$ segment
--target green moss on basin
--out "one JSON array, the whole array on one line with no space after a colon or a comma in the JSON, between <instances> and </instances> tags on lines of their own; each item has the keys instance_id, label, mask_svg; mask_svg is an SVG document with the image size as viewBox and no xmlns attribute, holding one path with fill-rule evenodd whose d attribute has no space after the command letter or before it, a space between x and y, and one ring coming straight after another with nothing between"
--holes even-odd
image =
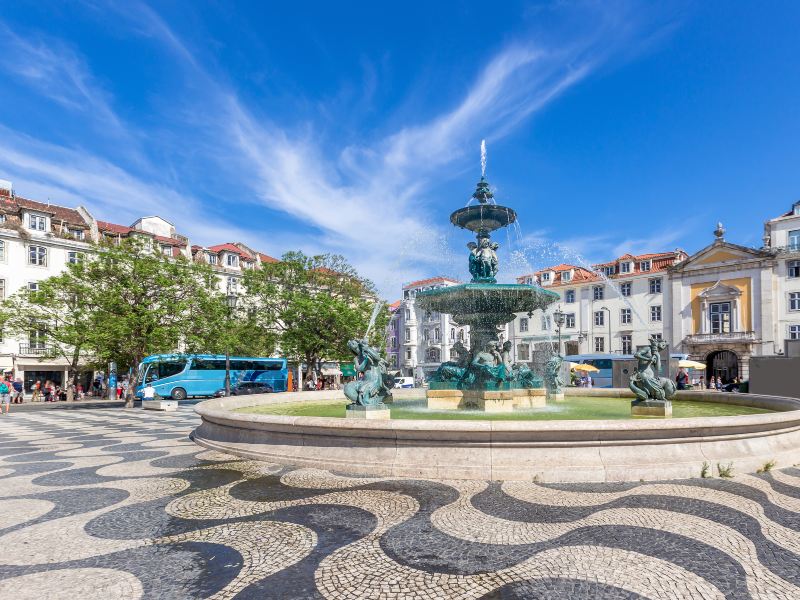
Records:
<instances>
[{"instance_id":1,"label":"green moss on basin","mask_svg":"<svg viewBox=\"0 0 800 600\"><path fill-rule=\"evenodd\" d=\"M473 410L427 410L426 400L412 400L396 401L390 406L392 419L471 420L611 420L631 419L630 408L630 399L618 398L567 396L563 402L549 403L546 407L534 409L518 409L511 413L489 413ZM236 411L242 413L295 416L309 416L345 418L346 399L337 401L281 403L241 408ZM679 400L673 402L673 418L684 418L748 415L774 412L764 409L730 404Z\"/></svg>"}]
</instances>

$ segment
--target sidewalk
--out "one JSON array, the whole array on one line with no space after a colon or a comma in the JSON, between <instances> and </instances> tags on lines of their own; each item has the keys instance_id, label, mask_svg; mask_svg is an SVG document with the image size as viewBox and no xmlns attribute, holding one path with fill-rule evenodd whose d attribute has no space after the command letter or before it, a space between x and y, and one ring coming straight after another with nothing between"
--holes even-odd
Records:
<instances>
[{"instance_id":1,"label":"sidewalk","mask_svg":"<svg viewBox=\"0 0 800 600\"><path fill-rule=\"evenodd\" d=\"M57 409L75 409L100 408L123 407L125 402L122 400L111 400L100 398L91 398L78 401L68 402L56 401L58 402L32 402L28 399L21 404L10 404L11 414L18 412L22 412Z\"/></svg>"}]
</instances>

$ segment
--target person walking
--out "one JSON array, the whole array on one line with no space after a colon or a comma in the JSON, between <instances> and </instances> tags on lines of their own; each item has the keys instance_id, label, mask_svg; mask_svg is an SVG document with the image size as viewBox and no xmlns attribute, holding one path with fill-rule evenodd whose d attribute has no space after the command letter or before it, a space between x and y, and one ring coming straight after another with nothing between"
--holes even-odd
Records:
<instances>
[{"instance_id":1,"label":"person walking","mask_svg":"<svg viewBox=\"0 0 800 600\"><path fill-rule=\"evenodd\" d=\"M24 391L22 379L18 378L12 383L13 394L12 392L12 402L22 404L24 399Z\"/></svg>"},{"instance_id":2,"label":"person walking","mask_svg":"<svg viewBox=\"0 0 800 600\"><path fill-rule=\"evenodd\" d=\"M32 402L36 402L40 400L41 394L41 381L37 380L34 384L32 390Z\"/></svg>"},{"instance_id":3,"label":"person walking","mask_svg":"<svg viewBox=\"0 0 800 600\"><path fill-rule=\"evenodd\" d=\"M11 390L9 386L9 382L4 379L0 381L0 414L5 409L6 416L10 410L10 394Z\"/></svg>"},{"instance_id":4,"label":"person walking","mask_svg":"<svg viewBox=\"0 0 800 600\"><path fill-rule=\"evenodd\" d=\"M721 391L722 389L722 380L721 376L717 376L716 378L715 376L715 387L717 391Z\"/></svg>"},{"instance_id":5,"label":"person walking","mask_svg":"<svg viewBox=\"0 0 800 600\"><path fill-rule=\"evenodd\" d=\"M684 368L680 368L678 373L676 377L677 389L680 390L686 390L689 382L689 378L688 374Z\"/></svg>"}]
</instances>

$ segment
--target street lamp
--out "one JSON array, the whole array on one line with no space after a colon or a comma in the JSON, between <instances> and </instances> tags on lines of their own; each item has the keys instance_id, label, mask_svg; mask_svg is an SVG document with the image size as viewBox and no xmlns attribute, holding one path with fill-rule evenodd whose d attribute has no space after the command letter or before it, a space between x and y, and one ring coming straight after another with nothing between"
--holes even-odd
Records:
<instances>
[{"instance_id":1,"label":"street lamp","mask_svg":"<svg viewBox=\"0 0 800 600\"><path fill-rule=\"evenodd\" d=\"M557 326L558 342L558 347L557 354L561 357L561 331L564 324L566 315L561 309L560 305L554 312L554 316L555 322Z\"/></svg>"},{"instance_id":2,"label":"street lamp","mask_svg":"<svg viewBox=\"0 0 800 600\"><path fill-rule=\"evenodd\" d=\"M608 331L609 341L608 349L609 355L611 352L612 341L611 326L611 313L609 308L604 306L600 309L608 312L608 325L609 333Z\"/></svg>"},{"instance_id":3,"label":"street lamp","mask_svg":"<svg viewBox=\"0 0 800 600\"><path fill-rule=\"evenodd\" d=\"M230 323L233 312L235 309L238 301L238 297L229 284L226 297L228 329L230 333ZM231 389L230 388L230 344L228 339L226 343L225 366L226 370L225 375L225 396L230 396Z\"/></svg>"}]
</instances>

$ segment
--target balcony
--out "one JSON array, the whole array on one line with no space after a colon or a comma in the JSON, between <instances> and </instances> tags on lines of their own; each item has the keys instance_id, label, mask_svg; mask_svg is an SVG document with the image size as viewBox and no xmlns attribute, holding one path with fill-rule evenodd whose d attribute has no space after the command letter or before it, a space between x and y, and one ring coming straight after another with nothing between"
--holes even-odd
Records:
<instances>
[{"instance_id":1,"label":"balcony","mask_svg":"<svg viewBox=\"0 0 800 600\"><path fill-rule=\"evenodd\" d=\"M685 343L692 344L731 343L731 342L750 343L757 340L755 332L749 331L747 332L734 332L697 334L687 335L685 339Z\"/></svg>"},{"instance_id":2,"label":"balcony","mask_svg":"<svg viewBox=\"0 0 800 600\"><path fill-rule=\"evenodd\" d=\"M48 345L39 343L29 344L20 344L19 349L19 354L22 356L42 356L49 355L52 351L52 347Z\"/></svg>"}]
</instances>

